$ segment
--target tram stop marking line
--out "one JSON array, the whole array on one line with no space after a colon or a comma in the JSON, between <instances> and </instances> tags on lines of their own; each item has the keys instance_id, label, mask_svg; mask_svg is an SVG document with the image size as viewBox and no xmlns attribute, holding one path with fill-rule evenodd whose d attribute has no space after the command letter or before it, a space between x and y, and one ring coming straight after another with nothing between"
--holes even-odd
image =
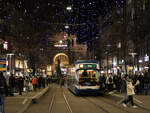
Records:
<instances>
[{"instance_id":1,"label":"tram stop marking line","mask_svg":"<svg viewBox=\"0 0 150 113\"><path fill-rule=\"evenodd\" d=\"M139 100L134 97L134 100L138 102L139 103L143 103L143 102ZM123 98L123 96L111 93L112 95Z\"/></svg>"},{"instance_id":2,"label":"tram stop marking line","mask_svg":"<svg viewBox=\"0 0 150 113\"><path fill-rule=\"evenodd\" d=\"M23 104L25 104L28 100L28 98L25 98L22 103Z\"/></svg>"}]
</instances>

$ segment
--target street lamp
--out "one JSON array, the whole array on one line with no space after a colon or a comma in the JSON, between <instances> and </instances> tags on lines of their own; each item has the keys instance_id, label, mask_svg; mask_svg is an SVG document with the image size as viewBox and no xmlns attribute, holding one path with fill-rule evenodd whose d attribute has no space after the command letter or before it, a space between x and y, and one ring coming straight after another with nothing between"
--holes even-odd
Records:
<instances>
[{"instance_id":1,"label":"street lamp","mask_svg":"<svg viewBox=\"0 0 150 113\"><path fill-rule=\"evenodd\" d=\"M64 27L67 29L70 27L67 25Z\"/></svg>"},{"instance_id":2,"label":"street lamp","mask_svg":"<svg viewBox=\"0 0 150 113\"><path fill-rule=\"evenodd\" d=\"M71 6L67 6L66 9L66 10L71 11L72 9L72 7Z\"/></svg>"},{"instance_id":3,"label":"street lamp","mask_svg":"<svg viewBox=\"0 0 150 113\"><path fill-rule=\"evenodd\" d=\"M63 41L61 40L59 42L61 45Z\"/></svg>"}]
</instances>

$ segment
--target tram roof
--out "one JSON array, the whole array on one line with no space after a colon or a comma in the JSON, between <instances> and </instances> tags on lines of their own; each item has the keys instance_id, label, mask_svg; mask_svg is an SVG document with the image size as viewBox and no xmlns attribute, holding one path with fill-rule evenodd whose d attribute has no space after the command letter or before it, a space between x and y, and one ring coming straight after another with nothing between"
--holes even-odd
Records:
<instances>
[{"instance_id":1,"label":"tram roof","mask_svg":"<svg viewBox=\"0 0 150 113\"><path fill-rule=\"evenodd\" d=\"M97 60L78 60L74 63L76 64L85 63L99 63L99 61Z\"/></svg>"}]
</instances>

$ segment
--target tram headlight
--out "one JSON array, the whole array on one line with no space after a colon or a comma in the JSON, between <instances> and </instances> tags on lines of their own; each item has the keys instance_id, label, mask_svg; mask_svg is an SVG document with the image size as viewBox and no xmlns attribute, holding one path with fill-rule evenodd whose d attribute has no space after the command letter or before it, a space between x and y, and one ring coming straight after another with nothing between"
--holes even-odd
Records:
<instances>
[{"instance_id":1,"label":"tram headlight","mask_svg":"<svg viewBox=\"0 0 150 113\"><path fill-rule=\"evenodd\" d=\"M83 68L83 64L82 64L78 67Z\"/></svg>"}]
</instances>

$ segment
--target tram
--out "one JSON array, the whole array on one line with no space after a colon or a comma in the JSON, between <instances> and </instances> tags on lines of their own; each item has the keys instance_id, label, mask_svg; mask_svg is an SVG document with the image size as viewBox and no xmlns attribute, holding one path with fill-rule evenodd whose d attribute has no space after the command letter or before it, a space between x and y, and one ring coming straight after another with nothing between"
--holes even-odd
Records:
<instances>
[{"instance_id":1,"label":"tram","mask_svg":"<svg viewBox=\"0 0 150 113\"><path fill-rule=\"evenodd\" d=\"M91 93L98 94L100 90L99 80L100 74L100 69L99 62L96 60L77 60L75 64L75 66L72 70L71 74L68 75L68 84L67 82L68 86L69 90L70 90L75 94L77 95L82 94L89 94Z\"/></svg>"}]
</instances>

